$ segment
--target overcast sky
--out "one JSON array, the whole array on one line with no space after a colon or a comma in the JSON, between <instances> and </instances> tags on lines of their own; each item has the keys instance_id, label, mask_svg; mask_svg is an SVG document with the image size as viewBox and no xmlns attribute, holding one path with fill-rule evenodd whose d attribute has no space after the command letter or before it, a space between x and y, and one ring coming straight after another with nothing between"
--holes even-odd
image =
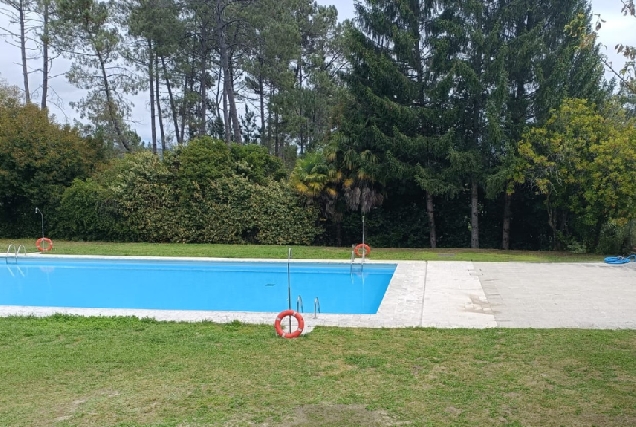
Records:
<instances>
[{"instance_id":1,"label":"overcast sky","mask_svg":"<svg viewBox=\"0 0 636 427\"><path fill-rule=\"evenodd\" d=\"M619 43L631 45L636 45L635 18L622 16L620 12L622 4L621 0L591 0L593 13L600 14L606 22L600 32L600 41L604 46L603 51L610 59L616 69L620 69L624 62L621 56L615 54L614 46ZM62 59L57 59L53 65L52 75L60 75L50 82L51 92L49 99L51 113L55 115L58 122L71 122L78 117L75 111L69 106L69 102L76 101L82 96L82 92L70 85L62 74L68 69L68 62ZM19 49L9 44L6 40L0 39L0 77L4 78L7 82L22 88L22 79ZM150 140L150 132L147 94L141 94L133 99L134 104L133 113L134 127L145 142ZM354 17L354 0L316 0L320 5L335 5L338 10L340 20L350 19ZM29 80L32 92L39 84L40 76L38 72ZM4 16L0 16L0 28L8 25L7 20ZM35 68L39 67L39 63L31 62L30 67Z\"/></svg>"}]
</instances>

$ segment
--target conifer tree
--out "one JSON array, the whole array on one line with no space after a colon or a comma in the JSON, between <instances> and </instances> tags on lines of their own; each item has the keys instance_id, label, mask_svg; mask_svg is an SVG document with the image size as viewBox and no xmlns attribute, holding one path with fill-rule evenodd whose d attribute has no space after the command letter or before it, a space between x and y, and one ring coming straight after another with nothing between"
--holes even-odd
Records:
<instances>
[{"instance_id":1,"label":"conifer tree","mask_svg":"<svg viewBox=\"0 0 636 427\"><path fill-rule=\"evenodd\" d=\"M456 131L451 150L451 168L470 190L471 202L470 216L471 247L479 248L480 194L505 194L502 246L507 249L509 245L511 195L515 192L510 177L511 166L515 163L518 143L526 127L544 123L552 109L557 108L565 97L602 99L604 95L601 87L602 69L598 51L593 48L583 51L578 48L579 42L565 32L566 25L580 15L585 15L589 23L590 11L585 0L570 0L558 2L547 0L500 0L488 2L473 0L459 3L449 0L441 0L441 13L434 19L432 34L435 61L433 68L453 82L448 92Z\"/></svg>"},{"instance_id":2,"label":"conifer tree","mask_svg":"<svg viewBox=\"0 0 636 427\"><path fill-rule=\"evenodd\" d=\"M417 0L398 2L387 0L368 0L363 4L357 4L358 26L349 29L347 35L351 72L345 78L351 93L346 114L341 127L338 161L348 178L343 181L349 207L366 212L383 200L384 195L391 197L390 187L420 186L426 193L431 248L437 246L433 196L452 192L453 186L446 181L443 169L439 167L447 156L445 143L450 131L442 118L445 114L439 102L428 90L428 82L431 77L427 52L429 48L426 32L435 4L430 0Z\"/></svg>"}]
</instances>

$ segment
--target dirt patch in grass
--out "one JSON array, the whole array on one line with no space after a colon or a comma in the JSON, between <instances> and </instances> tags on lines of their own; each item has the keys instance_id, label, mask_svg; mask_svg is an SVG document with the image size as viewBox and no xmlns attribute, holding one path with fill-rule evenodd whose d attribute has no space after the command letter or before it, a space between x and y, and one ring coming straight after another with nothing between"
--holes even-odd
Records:
<instances>
[{"instance_id":1,"label":"dirt patch in grass","mask_svg":"<svg viewBox=\"0 0 636 427\"><path fill-rule=\"evenodd\" d=\"M376 410L369 410L364 405L356 404L352 405L338 404L318 404L316 405L303 405L295 409L293 415L280 422L266 422L259 427L341 427L345 426L352 427L384 427L405 425L409 425L411 422L398 422L388 415L386 411Z\"/></svg>"}]
</instances>

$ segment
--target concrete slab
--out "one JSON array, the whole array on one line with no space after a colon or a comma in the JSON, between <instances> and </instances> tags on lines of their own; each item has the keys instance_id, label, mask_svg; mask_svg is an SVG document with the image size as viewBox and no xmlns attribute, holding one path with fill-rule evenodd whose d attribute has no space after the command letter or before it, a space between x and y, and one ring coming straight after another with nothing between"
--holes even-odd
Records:
<instances>
[{"instance_id":1,"label":"concrete slab","mask_svg":"<svg viewBox=\"0 0 636 427\"><path fill-rule=\"evenodd\" d=\"M440 262L428 262L424 298L424 306L420 326L428 327L471 328L482 328L498 326L473 265L471 262Z\"/></svg>"},{"instance_id":2,"label":"concrete slab","mask_svg":"<svg viewBox=\"0 0 636 427\"><path fill-rule=\"evenodd\" d=\"M610 265L603 263L544 263L540 264L528 263L475 263L476 270L498 326L502 327L567 328L600 328L605 329L636 328L636 263L620 265Z\"/></svg>"}]
</instances>

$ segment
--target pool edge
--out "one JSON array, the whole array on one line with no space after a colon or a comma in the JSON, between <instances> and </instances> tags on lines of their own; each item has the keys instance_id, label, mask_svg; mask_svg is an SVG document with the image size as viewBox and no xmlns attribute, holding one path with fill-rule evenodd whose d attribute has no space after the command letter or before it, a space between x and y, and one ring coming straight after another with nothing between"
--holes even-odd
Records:
<instances>
[{"instance_id":1,"label":"pool edge","mask_svg":"<svg viewBox=\"0 0 636 427\"><path fill-rule=\"evenodd\" d=\"M315 319L313 313L303 313L308 332L316 326L381 327L412 327L421 326L427 261L398 261L365 259L365 263L380 265L385 264L396 265L396 269L390 282L376 314L319 314ZM0 305L0 317L15 316L29 316L44 317L56 314L64 314L84 316L132 316L140 318L151 318L161 321L180 321L191 322L210 321L218 323L237 321L254 324L270 324L276 319L277 312L247 312L132 309L110 309L54 307L18 306ZM269 262L286 263L287 260L273 259L189 257L112 256L80 255L28 254L28 256L63 258L100 259L157 260L191 261L254 262ZM339 264L350 265L348 261L317 259L291 259L293 263Z\"/></svg>"}]
</instances>

